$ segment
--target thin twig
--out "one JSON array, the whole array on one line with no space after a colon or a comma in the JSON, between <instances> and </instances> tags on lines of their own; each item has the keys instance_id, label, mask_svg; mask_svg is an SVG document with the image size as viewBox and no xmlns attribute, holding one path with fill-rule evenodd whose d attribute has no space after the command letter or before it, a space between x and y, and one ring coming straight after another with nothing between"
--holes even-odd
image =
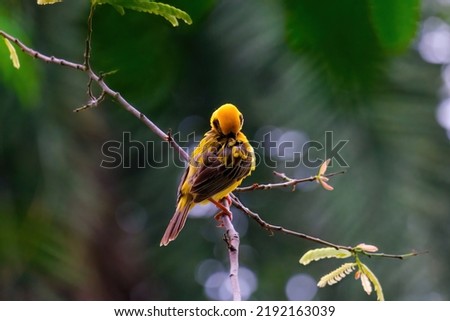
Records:
<instances>
[{"instance_id":1,"label":"thin twig","mask_svg":"<svg viewBox=\"0 0 450 321\"><path fill-rule=\"evenodd\" d=\"M103 91L102 93L98 98L92 97L91 101L85 105L74 110L74 112L79 112L90 108L97 107L105 98L105 94Z\"/></svg>"},{"instance_id":2,"label":"thin twig","mask_svg":"<svg viewBox=\"0 0 450 321\"><path fill-rule=\"evenodd\" d=\"M89 14L87 22L87 35L85 43L84 60L84 65L86 69L87 70L91 69L90 65L91 49L91 43L93 27L93 18L95 7L95 5L91 5Z\"/></svg>"},{"instance_id":3,"label":"thin twig","mask_svg":"<svg viewBox=\"0 0 450 321\"><path fill-rule=\"evenodd\" d=\"M92 89L92 82L93 84L92 78L89 78L87 85L87 94L90 98L91 100L95 100L95 96Z\"/></svg>"},{"instance_id":4,"label":"thin twig","mask_svg":"<svg viewBox=\"0 0 450 321\"><path fill-rule=\"evenodd\" d=\"M365 255L369 257L373 257L371 256L378 257L391 258L396 259L400 259L400 260L411 257L417 256L422 254L426 254L429 252L427 251L423 251L419 252L413 251L411 253L401 254L400 255L394 254L378 253L374 253L364 252Z\"/></svg>"},{"instance_id":5,"label":"thin twig","mask_svg":"<svg viewBox=\"0 0 450 321\"><path fill-rule=\"evenodd\" d=\"M275 232L279 232L297 237L311 241L320 244L338 249L344 249L354 253L358 252L370 257L374 256L381 257L399 259L403 259L415 256L426 253L427 252L418 252L414 251L410 253L403 254L397 255L399 254L374 253L362 251L358 250L357 247L346 246L337 244L306 234L290 230L285 228L281 226L274 225L266 222L256 213L252 211L244 205L242 203L239 198L232 194L230 196L234 206L242 211L249 217L253 219L263 228L267 230L272 233Z\"/></svg>"},{"instance_id":6,"label":"thin twig","mask_svg":"<svg viewBox=\"0 0 450 321\"><path fill-rule=\"evenodd\" d=\"M311 176L306 178L294 179L288 177L283 173L281 173L274 171L274 174L284 180L284 182L278 183L261 184L257 183L249 186L241 187L235 189L235 192L245 192L257 190L269 190L275 188L295 187L297 185L301 183L308 182L312 182L317 180L317 176ZM340 171L324 175L323 176L328 178L334 176L345 173L347 171Z\"/></svg>"},{"instance_id":7,"label":"thin twig","mask_svg":"<svg viewBox=\"0 0 450 321\"><path fill-rule=\"evenodd\" d=\"M0 30L0 35L5 38L16 44L24 53L32 57L43 61L48 63L52 63L71 68L78 70L85 71L85 66L81 64L74 63L63 59L57 58L53 56L48 56L44 55L39 52L32 49L23 44L20 40L6 33L2 30Z\"/></svg>"},{"instance_id":8,"label":"thin twig","mask_svg":"<svg viewBox=\"0 0 450 321\"><path fill-rule=\"evenodd\" d=\"M273 232L280 232L286 234L291 235L311 241L324 245L338 249L352 250L352 247L335 244L306 234L290 230L285 228L281 226L274 225L266 222L256 213L252 211L244 205L242 203L239 198L232 194L230 196L234 206L235 206L242 211L248 216L256 221L260 226L268 231Z\"/></svg>"}]
</instances>

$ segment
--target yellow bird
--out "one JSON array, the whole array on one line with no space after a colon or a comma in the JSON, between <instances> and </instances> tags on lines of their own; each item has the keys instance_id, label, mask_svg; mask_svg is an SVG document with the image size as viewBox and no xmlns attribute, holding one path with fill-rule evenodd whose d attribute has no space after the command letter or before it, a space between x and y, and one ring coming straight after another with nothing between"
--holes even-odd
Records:
<instances>
[{"instance_id":1,"label":"yellow bird","mask_svg":"<svg viewBox=\"0 0 450 321\"><path fill-rule=\"evenodd\" d=\"M224 104L213 113L210 120L211 129L205 135L193 152L188 166L179 184L176 210L160 242L160 246L165 246L176 238L184 226L189 212L196 204L201 203L213 202L217 207L224 209L219 202L241 184L244 178L250 175L255 168L255 157L253 148L246 137L241 131L244 121L242 113L232 104Z\"/></svg>"}]
</instances>

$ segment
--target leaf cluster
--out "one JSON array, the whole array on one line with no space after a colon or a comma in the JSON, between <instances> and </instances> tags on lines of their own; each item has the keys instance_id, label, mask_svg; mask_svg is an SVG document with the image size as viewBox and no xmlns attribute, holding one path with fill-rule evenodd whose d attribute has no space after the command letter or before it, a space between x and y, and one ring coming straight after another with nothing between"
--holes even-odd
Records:
<instances>
[{"instance_id":1,"label":"leaf cluster","mask_svg":"<svg viewBox=\"0 0 450 321\"><path fill-rule=\"evenodd\" d=\"M342 265L321 278L317 285L318 287L322 287L335 284L339 282L356 269L355 279L361 279L361 284L365 292L369 295L372 293L372 284L377 295L377 300L382 301L384 300L384 296L381 284L376 276L369 268L366 264L362 263L359 257L360 253L375 252L379 249L372 245L361 244L352 249L353 250L340 249L329 247L314 249L307 252L300 258L299 262L304 265L307 265L313 261L332 258L341 259L347 258L353 256L355 261L342 264Z\"/></svg>"},{"instance_id":2,"label":"leaf cluster","mask_svg":"<svg viewBox=\"0 0 450 321\"><path fill-rule=\"evenodd\" d=\"M184 11L174 7L167 4L145 0L92 0L92 5L97 5L108 4L114 7L121 15L125 14L125 9L152 14L159 15L166 19L168 21L175 27L179 25L178 20L182 20L188 24L192 24L192 21L189 15Z\"/></svg>"},{"instance_id":3,"label":"leaf cluster","mask_svg":"<svg viewBox=\"0 0 450 321\"><path fill-rule=\"evenodd\" d=\"M125 15L125 9L152 14L159 15L161 16L171 23L174 27L179 25L178 20L182 19L185 23L190 24L192 23L190 16L184 11L174 7L167 4L156 2L149 0L91 0L92 6L108 4L115 8L121 15ZM53 4L58 3L63 1L61 0L37 0L37 4L42 5Z\"/></svg>"}]
</instances>

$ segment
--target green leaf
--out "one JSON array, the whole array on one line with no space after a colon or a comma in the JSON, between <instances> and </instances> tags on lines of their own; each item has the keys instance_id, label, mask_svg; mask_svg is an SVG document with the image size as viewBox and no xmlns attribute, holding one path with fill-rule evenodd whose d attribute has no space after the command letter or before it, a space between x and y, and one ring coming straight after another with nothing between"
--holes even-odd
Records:
<instances>
[{"instance_id":1,"label":"green leaf","mask_svg":"<svg viewBox=\"0 0 450 321\"><path fill-rule=\"evenodd\" d=\"M112 5L112 6L120 15L124 15L125 13L125 11L123 7L121 6L116 5Z\"/></svg>"},{"instance_id":2,"label":"green leaf","mask_svg":"<svg viewBox=\"0 0 450 321\"><path fill-rule=\"evenodd\" d=\"M327 248L322 248L310 250L303 255L299 261L301 264L306 265L313 261L315 261L326 258L340 258L338 259L346 258L350 256L351 256L351 252L347 250L343 249L338 249L331 247L325 247Z\"/></svg>"},{"instance_id":3,"label":"green leaf","mask_svg":"<svg viewBox=\"0 0 450 321\"><path fill-rule=\"evenodd\" d=\"M175 27L179 25L178 21L179 19L183 20L187 24L191 24L192 21L189 15L185 12L179 9L169 5L161 3L151 1L147 0L93 0L92 3L93 5L110 4L120 12L118 13L125 13L124 8L128 9L162 16L167 20Z\"/></svg>"},{"instance_id":4,"label":"green leaf","mask_svg":"<svg viewBox=\"0 0 450 321\"><path fill-rule=\"evenodd\" d=\"M17 59L20 63L20 70L12 69L10 57L11 53L10 49L6 46L0 45L0 87L6 88L13 92L19 100L22 107L33 107L40 99L40 89L39 76L35 62L20 51L16 51ZM30 41L23 29L18 23L18 20L11 11L4 9L0 3L0 29L20 39L26 43L30 43Z\"/></svg>"},{"instance_id":5,"label":"green leaf","mask_svg":"<svg viewBox=\"0 0 450 321\"><path fill-rule=\"evenodd\" d=\"M60 2L62 2L62 0L37 0L37 4L40 5L54 4Z\"/></svg>"},{"instance_id":6,"label":"green leaf","mask_svg":"<svg viewBox=\"0 0 450 321\"><path fill-rule=\"evenodd\" d=\"M20 64L19 59L17 55L17 53L14 47L8 39L4 38L5 43L8 49L10 54L10 58L15 68L18 69L20 68Z\"/></svg>"},{"instance_id":7,"label":"green leaf","mask_svg":"<svg viewBox=\"0 0 450 321\"><path fill-rule=\"evenodd\" d=\"M360 264L360 268L362 273L365 274L372 283L374 285L375 291L377 294L377 300L380 301L384 301L384 296L383 291L381 285L379 281L375 275L365 264L361 263Z\"/></svg>"},{"instance_id":8,"label":"green leaf","mask_svg":"<svg viewBox=\"0 0 450 321\"><path fill-rule=\"evenodd\" d=\"M287 41L292 49L316 64L315 68L321 72L324 79L328 82L333 93L341 94L344 99L348 99L350 94L354 97L366 97L380 73L378 66L382 62L384 54L371 23L367 1L355 0L325 1L310 1L284 0L286 17L286 31Z\"/></svg>"},{"instance_id":9,"label":"green leaf","mask_svg":"<svg viewBox=\"0 0 450 321\"><path fill-rule=\"evenodd\" d=\"M322 277L317 285L319 287L323 287L327 285L332 285L337 283L340 281L354 270L357 265L357 263L345 263L337 269Z\"/></svg>"},{"instance_id":10,"label":"green leaf","mask_svg":"<svg viewBox=\"0 0 450 321\"><path fill-rule=\"evenodd\" d=\"M419 25L420 7L420 0L369 0L370 14L374 29L381 45L386 49L390 51L400 51L405 49L408 47L415 35Z\"/></svg>"}]
</instances>

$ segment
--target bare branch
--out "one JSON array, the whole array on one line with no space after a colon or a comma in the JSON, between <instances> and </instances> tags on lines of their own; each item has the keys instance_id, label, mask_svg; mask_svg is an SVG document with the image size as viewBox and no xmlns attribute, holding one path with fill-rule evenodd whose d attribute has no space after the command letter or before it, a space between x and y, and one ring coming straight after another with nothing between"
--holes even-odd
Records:
<instances>
[{"instance_id":1,"label":"bare branch","mask_svg":"<svg viewBox=\"0 0 450 321\"><path fill-rule=\"evenodd\" d=\"M336 244L307 234L302 233L287 229L281 226L274 225L266 222L256 213L252 211L244 205L242 203L234 194L229 194L234 206L242 211L249 217L253 219L263 228L271 233L276 232L280 232L289 235L304 239L320 244L338 249L344 249L349 251L355 254L360 253L370 257L374 256L379 257L391 258L398 259L403 259L427 253L427 251L423 252L418 252L414 251L410 253L403 254L397 255L399 254L373 253L359 250L357 246L355 247Z\"/></svg>"},{"instance_id":2,"label":"bare branch","mask_svg":"<svg viewBox=\"0 0 450 321\"><path fill-rule=\"evenodd\" d=\"M154 133L163 140L169 142L174 147L185 160L189 160L189 155L170 137L164 132L154 123L145 115L137 109L126 100L123 97L119 92L113 90L105 83L103 79L98 76L92 71L88 70L89 77L95 80L105 93L115 100L118 104L137 118L142 122Z\"/></svg>"},{"instance_id":3,"label":"bare branch","mask_svg":"<svg viewBox=\"0 0 450 321\"><path fill-rule=\"evenodd\" d=\"M111 89L105 82L102 77L96 74L92 69L88 68L84 65L75 63L62 59L51 56L51 57L42 54L28 47L20 41L1 30L0 31L0 35L14 43L25 53L32 57L39 59L45 62L57 64L85 72L89 78L89 84L93 81L98 84L104 94L109 96L114 100L122 107L144 123L148 128L163 140L170 142L172 146L176 149L185 160L189 160L189 155L179 145L143 114L122 97L120 93ZM88 106L91 104L87 104L84 106Z\"/></svg>"},{"instance_id":4,"label":"bare branch","mask_svg":"<svg viewBox=\"0 0 450 321\"><path fill-rule=\"evenodd\" d=\"M283 179L284 182L278 183L261 184L257 183L249 186L236 188L235 191L238 192L245 192L257 190L269 190L274 188L278 188L293 187L293 191L296 185L306 182L312 182L317 180L317 176L312 176L305 178L295 179L287 177L284 173L280 173L275 171L273 173L277 176ZM340 171L324 175L323 176L328 178L334 176L345 173L347 171Z\"/></svg>"},{"instance_id":5,"label":"bare branch","mask_svg":"<svg viewBox=\"0 0 450 321\"><path fill-rule=\"evenodd\" d=\"M179 145L176 142L173 138L171 131L170 129L169 132L167 134L167 140L172 147L173 148L187 161L189 161L189 156L187 152Z\"/></svg>"},{"instance_id":6,"label":"bare branch","mask_svg":"<svg viewBox=\"0 0 450 321\"><path fill-rule=\"evenodd\" d=\"M227 244L229 256L230 266L230 274L229 274L232 292L233 301L241 301L241 294L239 282L238 278L239 260L239 246L240 242L239 235L235 229L233 225L229 216L223 212L222 212L215 216L217 219L221 221L224 229L225 229L224 240ZM231 205L226 200L222 203L230 212L229 206Z\"/></svg>"},{"instance_id":7,"label":"bare branch","mask_svg":"<svg viewBox=\"0 0 450 321\"><path fill-rule=\"evenodd\" d=\"M338 249L345 249L351 251L353 248L349 246L345 246L336 244L302 233L290 230L285 228L281 226L274 225L266 222L256 213L252 211L244 205L242 203L239 198L237 198L234 194L230 194L233 203L237 208L241 210L248 216L256 221L260 226L266 230L271 232L271 233L275 232L279 232L290 235L305 239L317 243Z\"/></svg>"},{"instance_id":8,"label":"bare branch","mask_svg":"<svg viewBox=\"0 0 450 321\"><path fill-rule=\"evenodd\" d=\"M71 62L63 59L57 58L53 56L48 56L44 55L39 52L32 49L28 47L19 40L6 33L2 30L0 30L0 35L5 38L16 44L24 53L30 56L48 63L52 63L78 70L85 71L86 69L84 65Z\"/></svg>"}]
</instances>

